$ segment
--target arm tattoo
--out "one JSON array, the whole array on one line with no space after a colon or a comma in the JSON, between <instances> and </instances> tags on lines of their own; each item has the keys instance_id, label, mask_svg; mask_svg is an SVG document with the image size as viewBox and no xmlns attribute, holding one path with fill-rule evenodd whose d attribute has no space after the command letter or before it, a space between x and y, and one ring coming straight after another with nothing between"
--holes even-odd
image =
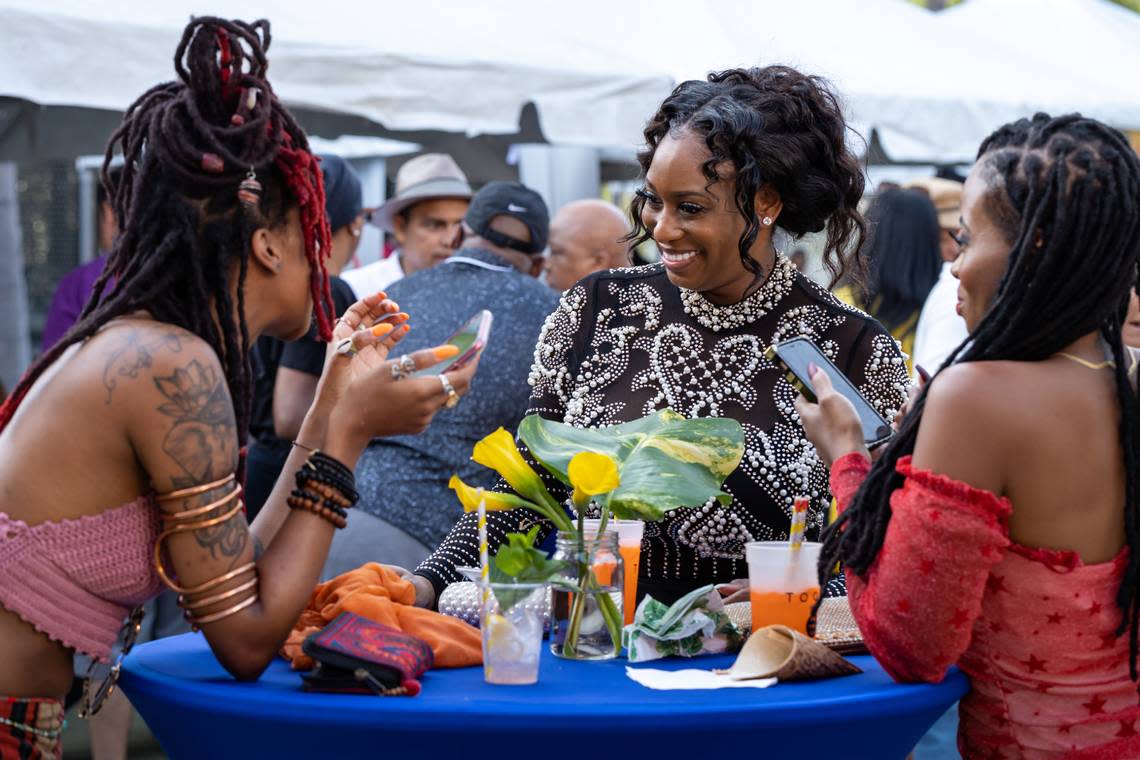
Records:
<instances>
[{"instance_id":1,"label":"arm tattoo","mask_svg":"<svg viewBox=\"0 0 1140 760\"><path fill-rule=\"evenodd\" d=\"M199 528L191 532L200 547L209 550L211 558L216 559L220 556L231 560L230 567L234 567L241 556L250 538L246 522L242 514L237 514L224 522L207 528ZM226 489L214 489L196 498L197 504L186 504L184 510L203 507L225 495ZM253 540L256 561L260 545L256 538ZM223 506L225 510L232 509L234 505L232 501ZM209 516L219 516L216 511Z\"/></svg>"},{"instance_id":2,"label":"arm tattoo","mask_svg":"<svg viewBox=\"0 0 1140 760\"><path fill-rule=\"evenodd\" d=\"M181 340L178 334L172 331L156 336L142 336L140 330L132 329L126 335L123 343L109 354L103 373L103 384L107 391L106 405L109 405L120 378L137 379L141 370L150 367L153 362L153 354L163 348L175 353L181 352Z\"/></svg>"},{"instance_id":3,"label":"arm tattoo","mask_svg":"<svg viewBox=\"0 0 1140 760\"><path fill-rule=\"evenodd\" d=\"M244 518L239 514L221 524L208 528L199 529L193 532L197 543L203 548L209 550L211 557L216 559L220 556L232 559L231 568L241 555L247 543L249 534Z\"/></svg>"},{"instance_id":4,"label":"arm tattoo","mask_svg":"<svg viewBox=\"0 0 1140 760\"><path fill-rule=\"evenodd\" d=\"M173 487L181 488L215 480L231 470L237 459L236 452L237 436L233 411L224 382L214 367L204 365L196 359L170 376L153 378L157 389L168 401L158 407L158 411L175 420L163 441L163 449L188 476L172 478Z\"/></svg>"}]
</instances>

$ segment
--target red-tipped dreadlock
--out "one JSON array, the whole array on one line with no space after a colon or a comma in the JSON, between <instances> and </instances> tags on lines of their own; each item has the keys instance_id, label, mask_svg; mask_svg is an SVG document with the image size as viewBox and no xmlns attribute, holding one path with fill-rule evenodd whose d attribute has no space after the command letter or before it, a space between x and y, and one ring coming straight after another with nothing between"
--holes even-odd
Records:
<instances>
[{"instance_id":1,"label":"red-tipped dreadlock","mask_svg":"<svg viewBox=\"0 0 1140 760\"><path fill-rule=\"evenodd\" d=\"M237 413L239 437L247 430L251 377L248 358L250 342L244 314L244 287L252 235L257 229L282 225L290 208L298 207L311 274L311 289L321 338L331 339L333 306L324 262L331 250L322 176L303 131L275 96L265 76L270 35L268 21L247 23L204 16L191 20L173 58L179 80L156 86L132 103L107 147L102 176L122 231L78 323L28 370L0 410L1 432L37 378L70 346L89 337L110 320L135 311L147 311L157 320L183 327L207 341L221 360ZM121 180L111 188L108 171L116 147L125 159Z\"/></svg>"},{"instance_id":2,"label":"red-tipped dreadlock","mask_svg":"<svg viewBox=\"0 0 1140 760\"><path fill-rule=\"evenodd\" d=\"M330 285L325 263L331 252L331 233L327 216L323 176L317 158L307 150L294 150L287 134L284 146L278 154L277 165L284 175L288 186L300 205L301 223L304 231L306 255L310 263L311 287L320 338L326 342L331 340L333 320L335 316Z\"/></svg>"}]
</instances>

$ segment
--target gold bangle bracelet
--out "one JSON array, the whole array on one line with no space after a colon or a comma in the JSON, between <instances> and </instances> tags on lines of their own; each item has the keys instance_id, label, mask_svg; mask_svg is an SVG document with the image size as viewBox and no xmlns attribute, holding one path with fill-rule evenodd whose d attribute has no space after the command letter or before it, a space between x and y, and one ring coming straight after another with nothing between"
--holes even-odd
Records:
<instances>
[{"instance_id":1,"label":"gold bangle bracelet","mask_svg":"<svg viewBox=\"0 0 1140 760\"><path fill-rule=\"evenodd\" d=\"M154 562L156 570L164 584L176 593L187 594L199 593L214 587L219 583L234 575L228 575L208 582L199 587L185 589L179 586L171 579L164 566L162 559L163 540L178 533L210 527L227 521L236 515L241 511L243 505L239 499L235 507L219 517L184 525L179 525L166 529L160 533L155 542L154 555ZM243 570L250 567L256 567L253 562L237 570ZM230 571L236 575L238 571Z\"/></svg>"},{"instance_id":2,"label":"gold bangle bracelet","mask_svg":"<svg viewBox=\"0 0 1140 760\"><path fill-rule=\"evenodd\" d=\"M225 592L198 600L191 601L187 599L187 595L179 595L178 600L180 605L186 610L191 611L201 609L207 607L234 596L257 585L260 579L255 575L251 580Z\"/></svg>"},{"instance_id":3,"label":"gold bangle bracelet","mask_svg":"<svg viewBox=\"0 0 1140 760\"><path fill-rule=\"evenodd\" d=\"M230 580L247 572L256 571L256 564L252 562L192 587L181 587L171 580L165 569L156 557L156 570L164 584L174 592L184 596L199 594L213 589Z\"/></svg>"},{"instance_id":4,"label":"gold bangle bracelet","mask_svg":"<svg viewBox=\"0 0 1140 760\"><path fill-rule=\"evenodd\" d=\"M197 627L224 619L257 602L259 598L259 594L255 590L248 598L225 610L202 617L197 617L187 614L186 617L193 627Z\"/></svg>"},{"instance_id":5,"label":"gold bangle bracelet","mask_svg":"<svg viewBox=\"0 0 1140 760\"><path fill-rule=\"evenodd\" d=\"M202 507L187 511L174 513L163 511L162 515L163 521L183 521L192 519L222 506L234 498L239 497L242 492L242 486L238 483L233 490L223 497Z\"/></svg>"},{"instance_id":6,"label":"gold bangle bracelet","mask_svg":"<svg viewBox=\"0 0 1140 760\"><path fill-rule=\"evenodd\" d=\"M231 474L219 480L202 485L173 491L156 495L156 500L160 502L169 501L191 497L201 494L222 486L235 479L235 474Z\"/></svg>"},{"instance_id":7,"label":"gold bangle bracelet","mask_svg":"<svg viewBox=\"0 0 1140 760\"><path fill-rule=\"evenodd\" d=\"M212 527L219 524L226 522L243 511L244 505L239 499L237 504L228 511L217 517L183 524L176 524L171 527L165 527L158 537L156 542L160 543L166 538L174 534ZM177 522L174 519L169 522Z\"/></svg>"}]
</instances>

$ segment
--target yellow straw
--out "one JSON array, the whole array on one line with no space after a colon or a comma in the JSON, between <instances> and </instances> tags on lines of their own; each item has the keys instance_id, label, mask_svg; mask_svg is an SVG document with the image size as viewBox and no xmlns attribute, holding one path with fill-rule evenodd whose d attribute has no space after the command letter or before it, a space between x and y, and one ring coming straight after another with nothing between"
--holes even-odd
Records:
<instances>
[{"instance_id":1,"label":"yellow straw","mask_svg":"<svg viewBox=\"0 0 1140 760\"><path fill-rule=\"evenodd\" d=\"M795 550L801 549L804 539L809 502L808 497L795 497L791 526L789 537L789 542L792 549Z\"/></svg>"},{"instance_id":2,"label":"yellow straw","mask_svg":"<svg viewBox=\"0 0 1140 760\"><path fill-rule=\"evenodd\" d=\"M478 505L477 518L480 558L480 572L482 591L483 612L486 612L489 599L489 574L488 545L486 521L486 501L480 488L480 500Z\"/></svg>"}]
</instances>

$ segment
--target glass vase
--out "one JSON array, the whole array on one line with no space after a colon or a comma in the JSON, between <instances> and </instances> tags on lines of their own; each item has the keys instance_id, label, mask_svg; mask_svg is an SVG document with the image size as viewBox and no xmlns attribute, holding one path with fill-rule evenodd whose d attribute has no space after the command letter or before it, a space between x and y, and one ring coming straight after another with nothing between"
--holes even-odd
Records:
<instances>
[{"instance_id":1,"label":"glass vase","mask_svg":"<svg viewBox=\"0 0 1140 760\"><path fill-rule=\"evenodd\" d=\"M600 660L615 658L621 650L623 567L616 530L606 530L600 535L592 533L582 536L575 532L558 532L554 559L565 561L566 565L552 588L550 649L556 655L567 659Z\"/></svg>"}]
</instances>

